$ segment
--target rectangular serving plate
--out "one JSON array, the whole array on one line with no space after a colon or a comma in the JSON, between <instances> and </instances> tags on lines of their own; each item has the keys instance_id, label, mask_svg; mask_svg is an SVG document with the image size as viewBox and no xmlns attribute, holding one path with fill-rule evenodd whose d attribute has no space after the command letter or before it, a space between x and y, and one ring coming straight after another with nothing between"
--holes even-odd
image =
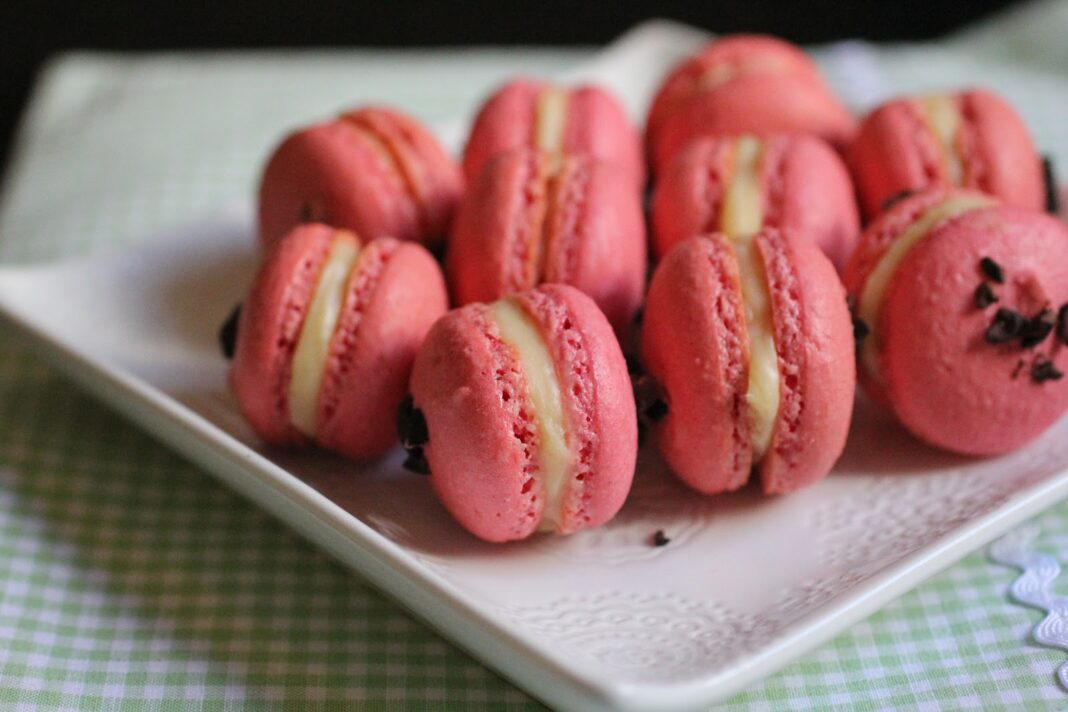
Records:
<instances>
[{"instance_id":1,"label":"rectangular serving plate","mask_svg":"<svg viewBox=\"0 0 1068 712\"><path fill-rule=\"evenodd\" d=\"M9 333L18 333L77 383L350 566L436 629L537 697L561 709L696 710L747 686L839 632L946 565L1068 494L1068 419L1027 448L1002 458L978 460L942 453L916 442L876 409L859 399L847 449L830 478L787 498L764 498L752 489L716 498L701 497L676 484L653 453L642 450L633 491L620 515L605 527L564 538L544 536L506 546L480 543L455 526L433 498L427 480L401 470L397 451L382 462L359 465L320 453L263 449L241 419L225 386L226 365L216 346L215 330L242 296L257 262L249 210L235 208L137 246L67 262L0 268L0 317ZM574 74L613 86L636 117L641 116L660 75L704 38L703 33L660 22L635 29ZM651 546L652 534L661 529L672 539L666 547ZM440 127L456 144L464 126Z\"/></svg>"}]
</instances>

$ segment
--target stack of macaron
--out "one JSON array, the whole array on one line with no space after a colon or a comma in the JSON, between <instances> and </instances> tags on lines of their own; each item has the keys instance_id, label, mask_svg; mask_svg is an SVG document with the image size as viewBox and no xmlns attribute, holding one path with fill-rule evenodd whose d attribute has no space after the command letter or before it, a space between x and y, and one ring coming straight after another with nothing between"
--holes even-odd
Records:
<instances>
[{"instance_id":1,"label":"stack of macaron","mask_svg":"<svg viewBox=\"0 0 1068 712\"><path fill-rule=\"evenodd\" d=\"M495 90L476 113L461 161L456 161L417 120L386 107L366 107L291 133L274 151L263 172L259 197L259 241L264 257L244 307L224 328L231 387L248 422L265 443L283 446L313 444L356 459L380 458L401 441L408 469L424 473L446 510L467 530L484 541L505 542L545 531L565 534L606 523L622 508L634 476L640 423L679 480L705 495L736 490L756 480L768 495L794 491L828 475L846 444L857 380L909 430L931 444L966 454L1000 454L1033 440L1068 409L1068 227L1041 211L1050 184L1023 121L1003 99L983 90L896 99L855 121L802 50L776 38L742 35L712 41L668 74L651 104L643 141L617 100L605 89L518 78ZM648 216L643 210L647 177L652 179ZM656 265L647 286L648 248Z\"/></svg>"}]
</instances>

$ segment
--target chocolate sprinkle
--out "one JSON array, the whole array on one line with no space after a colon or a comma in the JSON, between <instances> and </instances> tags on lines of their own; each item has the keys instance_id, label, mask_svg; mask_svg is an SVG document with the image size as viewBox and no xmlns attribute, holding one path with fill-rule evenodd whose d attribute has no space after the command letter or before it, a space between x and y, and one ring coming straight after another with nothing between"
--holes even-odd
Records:
<instances>
[{"instance_id":1,"label":"chocolate sprinkle","mask_svg":"<svg viewBox=\"0 0 1068 712\"><path fill-rule=\"evenodd\" d=\"M1059 201L1057 191L1057 186L1053 164L1052 157L1048 156L1043 156L1043 171L1045 191L1045 208L1048 213L1056 216L1059 212Z\"/></svg>"},{"instance_id":2,"label":"chocolate sprinkle","mask_svg":"<svg viewBox=\"0 0 1068 712\"><path fill-rule=\"evenodd\" d=\"M884 200L881 206L881 211L885 212L898 203L913 195L915 191L907 189L896 192Z\"/></svg>"},{"instance_id":3,"label":"chocolate sprinkle","mask_svg":"<svg viewBox=\"0 0 1068 712\"><path fill-rule=\"evenodd\" d=\"M996 294L987 282L983 282L976 288L974 296L974 302L977 309L984 309L999 300Z\"/></svg>"},{"instance_id":4,"label":"chocolate sprinkle","mask_svg":"<svg viewBox=\"0 0 1068 712\"><path fill-rule=\"evenodd\" d=\"M856 348L860 348L864 340L871 332L870 326L863 320L858 317L854 317L852 322L853 326L853 335Z\"/></svg>"},{"instance_id":5,"label":"chocolate sprinkle","mask_svg":"<svg viewBox=\"0 0 1068 712\"><path fill-rule=\"evenodd\" d=\"M1046 381L1053 381L1060 380L1064 374L1055 367L1051 360L1044 358L1040 358L1032 365L1031 374L1032 379L1036 384L1040 384Z\"/></svg>"},{"instance_id":6,"label":"chocolate sprinkle","mask_svg":"<svg viewBox=\"0 0 1068 712\"><path fill-rule=\"evenodd\" d=\"M1030 349L1043 342L1053 331L1055 324L1056 318L1052 309L1047 308L1025 322L1021 334L1021 347Z\"/></svg>"},{"instance_id":7,"label":"chocolate sprinkle","mask_svg":"<svg viewBox=\"0 0 1068 712\"><path fill-rule=\"evenodd\" d=\"M402 465L406 469L415 473L426 475L430 474L430 468L422 447L429 441L429 432L423 412L414 406L413 398L409 395L402 402L398 408L396 419L397 430L402 446L408 455Z\"/></svg>"},{"instance_id":8,"label":"chocolate sprinkle","mask_svg":"<svg viewBox=\"0 0 1068 712\"><path fill-rule=\"evenodd\" d=\"M652 539L652 543L654 547L662 547L668 544L671 540L662 529L659 529L654 532Z\"/></svg>"},{"instance_id":9,"label":"chocolate sprinkle","mask_svg":"<svg viewBox=\"0 0 1068 712\"><path fill-rule=\"evenodd\" d=\"M230 361L234 356L238 331L238 325L242 307L242 303L238 303L234 308L229 316L220 327L218 334L218 341L222 352L225 358Z\"/></svg>"},{"instance_id":10,"label":"chocolate sprinkle","mask_svg":"<svg viewBox=\"0 0 1068 712\"><path fill-rule=\"evenodd\" d=\"M1001 285L1004 281L1004 276L1003 271L1000 265L990 257L983 257L979 263L980 268L986 277Z\"/></svg>"},{"instance_id":11,"label":"chocolate sprinkle","mask_svg":"<svg viewBox=\"0 0 1068 712\"><path fill-rule=\"evenodd\" d=\"M1020 336L1026 322L1020 314L1010 309L1004 308L999 308L992 322L985 333L985 338L988 343L995 344L1006 343L1015 339Z\"/></svg>"},{"instance_id":12,"label":"chocolate sprinkle","mask_svg":"<svg viewBox=\"0 0 1068 712\"><path fill-rule=\"evenodd\" d=\"M1057 337L1063 344L1068 345L1068 302L1060 307L1057 318L1056 335Z\"/></svg>"},{"instance_id":13,"label":"chocolate sprinkle","mask_svg":"<svg viewBox=\"0 0 1068 712\"><path fill-rule=\"evenodd\" d=\"M632 384L639 420L643 423L655 423L664 418L668 412L668 406L661 386L653 377L641 373L632 378Z\"/></svg>"},{"instance_id":14,"label":"chocolate sprinkle","mask_svg":"<svg viewBox=\"0 0 1068 712\"><path fill-rule=\"evenodd\" d=\"M1011 377L1012 380L1016 380L1022 371L1026 364L1025 360L1021 358L1017 362L1012 372Z\"/></svg>"}]
</instances>

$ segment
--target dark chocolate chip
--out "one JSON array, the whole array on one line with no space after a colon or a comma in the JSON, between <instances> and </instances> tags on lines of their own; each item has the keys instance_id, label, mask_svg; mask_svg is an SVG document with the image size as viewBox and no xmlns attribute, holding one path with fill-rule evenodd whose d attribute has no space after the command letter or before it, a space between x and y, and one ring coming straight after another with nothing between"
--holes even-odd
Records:
<instances>
[{"instance_id":1,"label":"dark chocolate chip","mask_svg":"<svg viewBox=\"0 0 1068 712\"><path fill-rule=\"evenodd\" d=\"M1025 348L1032 348L1043 342L1053 331L1056 322L1056 318L1052 309L1046 308L1030 319L1026 321L1021 332L1021 345Z\"/></svg>"},{"instance_id":2,"label":"dark chocolate chip","mask_svg":"<svg viewBox=\"0 0 1068 712\"><path fill-rule=\"evenodd\" d=\"M1040 384L1046 381L1054 381L1059 380L1064 376L1063 372L1059 371L1050 359L1040 358L1032 364L1031 375L1032 379L1035 383Z\"/></svg>"},{"instance_id":3,"label":"dark chocolate chip","mask_svg":"<svg viewBox=\"0 0 1068 712\"><path fill-rule=\"evenodd\" d=\"M668 544L671 540L662 529L659 529L654 532L652 539L652 543L654 547L662 547Z\"/></svg>"},{"instance_id":4,"label":"dark chocolate chip","mask_svg":"<svg viewBox=\"0 0 1068 712\"><path fill-rule=\"evenodd\" d=\"M1063 344L1068 345L1068 302L1060 307L1057 319L1056 333L1057 337Z\"/></svg>"},{"instance_id":5,"label":"dark chocolate chip","mask_svg":"<svg viewBox=\"0 0 1068 712\"><path fill-rule=\"evenodd\" d=\"M987 282L982 282L977 288L974 295L974 302L977 309L984 309L999 300L996 294Z\"/></svg>"},{"instance_id":6,"label":"dark chocolate chip","mask_svg":"<svg viewBox=\"0 0 1068 712\"><path fill-rule=\"evenodd\" d=\"M906 189L896 192L884 200L881 206L881 211L885 212L898 203L913 195L915 191Z\"/></svg>"},{"instance_id":7,"label":"dark chocolate chip","mask_svg":"<svg viewBox=\"0 0 1068 712\"><path fill-rule=\"evenodd\" d=\"M1059 199L1057 191L1057 186L1052 157L1048 156L1043 156L1043 170L1045 190L1045 207L1047 212L1054 215L1059 214Z\"/></svg>"},{"instance_id":8,"label":"dark chocolate chip","mask_svg":"<svg viewBox=\"0 0 1068 712\"><path fill-rule=\"evenodd\" d=\"M1000 344L1009 342L1019 337L1026 321L1019 313L1007 308L999 308L985 334L986 342L993 344Z\"/></svg>"},{"instance_id":9,"label":"dark chocolate chip","mask_svg":"<svg viewBox=\"0 0 1068 712\"><path fill-rule=\"evenodd\" d=\"M234 308L229 316L220 327L217 335L219 344L224 357L228 360L232 359L235 353L236 341L238 333L238 325L242 306L239 302Z\"/></svg>"},{"instance_id":10,"label":"dark chocolate chip","mask_svg":"<svg viewBox=\"0 0 1068 712\"><path fill-rule=\"evenodd\" d=\"M1001 266L990 257L983 257L979 263L980 268L984 275L991 280L999 284L1004 283L1004 274Z\"/></svg>"},{"instance_id":11,"label":"dark chocolate chip","mask_svg":"<svg viewBox=\"0 0 1068 712\"><path fill-rule=\"evenodd\" d=\"M655 423L664 418L668 412L668 406L661 386L655 379L646 374L641 374L632 378L632 384L639 420L645 423Z\"/></svg>"},{"instance_id":12,"label":"dark chocolate chip","mask_svg":"<svg viewBox=\"0 0 1068 712\"><path fill-rule=\"evenodd\" d=\"M852 321L853 327L853 335L856 347L858 350L862 345L864 340L871 332L870 326L863 320L858 317L854 317Z\"/></svg>"},{"instance_id":13,"label":"dark chocolate chip","mask_svg":"<svg viewBox=\"0 0 1068 712\"><path fill-rule=\"evenodd\" d=\"M429 433L426 421L422 411L415 407L413 399L409 394L402 402L398 408L396 418L397 431L402 446L408 454L402 467L418 474L430 474L430 469L422 447L429 441Z\"/></svg>"}]
</instances>

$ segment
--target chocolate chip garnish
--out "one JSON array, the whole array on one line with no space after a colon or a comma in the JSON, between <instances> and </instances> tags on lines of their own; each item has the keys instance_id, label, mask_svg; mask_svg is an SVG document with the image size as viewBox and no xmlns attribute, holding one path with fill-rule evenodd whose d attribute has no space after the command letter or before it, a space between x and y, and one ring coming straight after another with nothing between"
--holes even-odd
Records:
<instances>
[{"instance_id":1,"label":"chocolate chip garnish","mask_svg":"<svg viewBox=\"0 0 1068 712\"><path fill-rule=\"evenodd\" d=\"M1025 348L1032 348L1036 346L1046 339L1052 332L1056 322L1056 318L1052 309L1047 308L1024 323L1021 333L1021 345Z\"/></svg>"},{"instance_id":2,"label":"chocolate chip garnish","mask_svg":"<svg viewBox=\"0 0 1068 712\"><path fill-rule=\"evenodd\" d=\"M896 192L884 200L881 206L881 211L886 211L898 203L912 195L915 191L907 189Z\"/></svg>"},{"instance_id":3,"label":"chocolate chip garnish","mask_svg":"<svg viewBox=\"0 0 1068 712\"><path fill-rule=\"evenodd\" d=\"M992 304L997 302L998 298L996 294L987 282L982 282L977 288L974 295L974 301L976 308L983 309Z\"/></svg>"},{"instance_id":4,"label":"chocolate chip garnish","mask_svg":"<svg viewBox=\"0 0 1068 712\"><path fill-rule=\"evenodd\" d=\"M985 338L988 343L995 344L1007 343L1019 337L1026 321L1019 313L1007 308L999 308L985 334Z\"/></svg>"},{"instance_id":5,"label":"chocolate chip garnish","mask_svg":"<svg viewBox=\"0 0 1068 712\"><path fill-rule=\"evenodd\" d=\"M662 529L657 529L652 536L652 543L654 547L661 547L667 545L671 540Z\"/></svg>"},{"instance_id":6,"label":"chocolate chip garnish","mask_svg":"<svg viewBox=\"0 0 1068 712\"><path fill-rule=\"evenodd\" d=\"M409 395L402 402L398 408L396 419L397 430L400 441L407 454L403 467L408 470L419 474L430 475L430 468L422 447L429 441L429 432L423 412L414 406L413 398Z\"/></svg>"},{"instance_id":7,"label":"chocolate chip garnish","mask_svg":"<svg viewBox=\"0 0 1068 712\"><path fill-rule=\"evenodd\" d=\"M241 303L238 303L227 318L220 327L217 336L221 350L225 358L229 361L234 356L238 331L238 325L242 307Z\"/></svg>"},{"instance_id":8,"label":"chocolate chip garnish","mask_svg":"<svg viewBox=\"0 0 1068 712\"><path fill-rule=\"evenodd\" d=\"M1004 276L1003 271L1000 265L990 257L983 257L979 263L980 268L986 277L1001 285L1004 281Z\"/></svg>"},{"instance_id":9,"label":"chocolate chip garnish","mask_svg":"<svg viewBox=\"0 0 1068 712\"><path fill-rule=\"evenodd\" d=\"M1045 208L1048 213L1055 215L1059 214L1059 201L1052 157L1048 156L1043 156L1043 171L1045 191Z\"/></svg>"},{"instance_id":10,"label":"chocolate chip garnish","mask_svg":"<svg viewBox=\"0 0 1068 712\"><path fill-rule=\"evenodd\" d=\"M1068 346L1068 302L1060 307L1057 318L1056 334L1058 339L1064 344Z\"/></svg>"},{"instance_id":11,"label":"chocolate chip garnish","mask_svg":"<svg viewBox=\"0 0 1068 712\"><path fill-rule=\"evenodd\" d=\"M1053 381L1060 380L1064 374L1056 368L1052 361L1044 358L1040 358L1032 365L1031 374L1032 379L1036 384L1040 384L1046 381Z\"/></svg>"},{"instance_id":12,"label":"chocolate chip garnish","mask_svg":"<svg viewBox=\"0 0 1068 712\"><path fill-rule=\"evenodd\" d=\"M852 321L853 329L853 335L856 348L859 350L864 340L871 332L870 326L863 320L858 317L854 317Z\"/></svg>"},{"instance_id":13,"label":"chocolate chip garnish","mask_svg":"<svg viewBox=\"0 0 1068 712\"><path fill-rule=\"evenodd\" d=\"M663 391L659 383L653 378L645 374L640 374L632 378L632 383L639 420L643 423L656 423L668 414L668 405L665 399Z\"/></svg>"}]
</instances>

